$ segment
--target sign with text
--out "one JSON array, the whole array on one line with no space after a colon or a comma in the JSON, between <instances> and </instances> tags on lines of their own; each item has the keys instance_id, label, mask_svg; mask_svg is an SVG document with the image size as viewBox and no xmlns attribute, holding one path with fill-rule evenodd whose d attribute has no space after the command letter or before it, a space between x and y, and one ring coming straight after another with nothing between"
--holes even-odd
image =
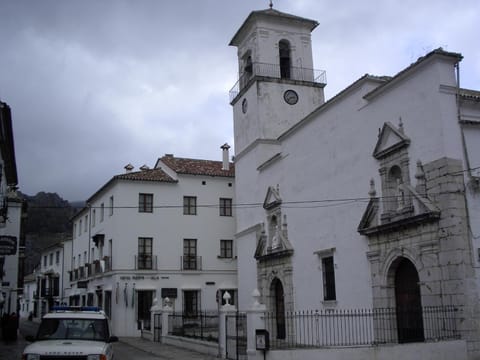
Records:
<instances>
[{"instance_id":1,"label":"sign with text","mask_svg":"<svg viewBox=\"0 0 480 360\"><path fill-rule=\"evenodd\" d=\"M17 246L17 238L14 236L0 236L0 255L14 255L16 254Z\"/></svg>"}]
</instances>

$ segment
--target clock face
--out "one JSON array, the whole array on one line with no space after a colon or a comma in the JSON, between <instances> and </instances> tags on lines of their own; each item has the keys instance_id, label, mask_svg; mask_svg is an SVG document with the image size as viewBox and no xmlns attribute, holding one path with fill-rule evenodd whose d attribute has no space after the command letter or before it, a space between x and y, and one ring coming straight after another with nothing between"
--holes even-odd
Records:
<instances>
[{"instance_id":1,"label":"clock face","mask_svg":"<svg viewBox=\"0 0 480 360\"><path fill-rule=\"evenodd\" d=\"M247 99L243 99L242 104L242 112L245 114L246 113L248 108L248 104Z\"/></svg>"},{"instance_id":2,"label":"clock face","mask_svg":"<svg viewBox=\"0 0 480 360\"><path fill-rule=\"evenodd\" d=\"M293 90L286 90L284 93L284 99L288 104L293 105L297 103L298 101L298 94Z\"/></svg>"}]
</instances>

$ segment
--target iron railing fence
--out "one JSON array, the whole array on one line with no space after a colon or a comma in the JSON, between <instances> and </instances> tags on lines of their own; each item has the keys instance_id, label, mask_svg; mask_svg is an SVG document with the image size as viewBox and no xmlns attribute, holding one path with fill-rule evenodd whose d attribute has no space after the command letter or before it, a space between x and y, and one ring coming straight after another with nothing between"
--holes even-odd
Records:
<instances>
[{"instance_id":1,"label":"iron railing fence","mask_svg":"<svg viewBox=\"0 0 480 360\"><path fill-rule=\"evenodd\" d=\"M289 68L282 67L278 64L262 63L257 62L253 63L241 73L238 80L229 92L230 98L230 102L232 102L244 87L248 84L249 80L256 76L266 77L278 79L285 79L310 82L322 84L326 84L326 72L323 70L311 69L307 68L290 66Z\"/></svg>"},{"instance_id":2,"label":"iron railing fence","mask_svg":"<svg viewBox=\"0 0 480 360\"><path fill-rule=\"evenodd\" d=\"M400 311L394 308L356 309L343 310L331 309L319 311L306 311L286 312L285 316L279 318L275 313L265 313L265 323L270 335L270 343L271 349L280 349L310 347L328 347L367 346L407 342L440 341L460 338L460 334L457 328L458 308L454 306L427 306L420 309L416 315L410 311Z\"/></svg>"},{"instance_id":3,"label":"iron railing fence","mask_svg":"<svg viewBox=\"0 0 480 360\"><path fill-rule=\"evenodd\" d=\"M181 270L202 270L202 256L198 256L186 255L185 256L181 256L180 259Z\"/></svg>"},{"instance_id":4,"label":"iron railing fence","mask_svg":"<svg viewBox=\"0 0 480 360\"><path fill-rule=\"evenodd\" d=\"M137 254L139 255L134 255L134 260L135 270L158 270L157 263L157 257L156 255L146 254Z\"/></svg>"},{"instance_id":5,"label":"iron railing fence","mask_svg":"<svg viewBox=\"0 0 480 360\"><path fill-rule=\"evenodd\" d=\"M217 310L213 311L200 311L195 314L185 314L180 312L176 312L169 315L169 330L168 334L177 336L193 338L218 343L219 333L219 314Z\"/></svg>"}]
</instances>

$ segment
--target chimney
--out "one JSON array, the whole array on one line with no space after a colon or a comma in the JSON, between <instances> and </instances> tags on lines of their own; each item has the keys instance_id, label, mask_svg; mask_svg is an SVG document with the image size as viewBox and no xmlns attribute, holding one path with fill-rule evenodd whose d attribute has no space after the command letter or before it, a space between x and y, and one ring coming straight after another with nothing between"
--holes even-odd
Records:
<instances>
[{"instance_id":1,"label":"chimney","mask_svg":"<svg viewBox=\"0 0 480 360\"><path fill-rule=\"evenodd\" d=\"M221 148L223 151L223 157L222 166L222 170L228 171L229 169L229 150L230 146L226 143L225 144L221 146Z\"/></svg>"},{"instance_id":2,"label":"chimney","mask_svg":"<svg viewBox=\"0 0 480 360\"><path fill-rule=\"evenodd\" d=\"M134 168L134 166L133 165L129 163L130 164L127 164L124 168L126 171L126 173L131 173Z\"/></svg>"},{"instance_id":3,"label":"chimney","mask_svg":"<svg viewBox=\"0 0 480 360\"><path fill-rule=\"evenodd\" d=\"M140 170L145 171L149 170L149 167L146 165L142 165L144 166L140 167Z\"/></svg>"}]
</instances>

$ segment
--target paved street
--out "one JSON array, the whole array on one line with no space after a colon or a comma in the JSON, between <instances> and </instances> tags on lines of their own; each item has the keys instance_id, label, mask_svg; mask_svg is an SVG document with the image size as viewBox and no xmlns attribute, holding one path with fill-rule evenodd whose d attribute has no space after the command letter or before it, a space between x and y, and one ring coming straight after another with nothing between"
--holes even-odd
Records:
<instances>
[{"instance_id":1,"label":"paved street","mask_svg":"<svg viewBox=\"0 0 480 360\"><path fill-rule=\"evenodd\" d=\"M167 359L190 360L212 360L218 358L191 351L183 348L165 345L138 338L120 338L119 342L114 344L115 356L116 360L128 360L132 359L139 360ZM25 347L28 343L23 336L35 334L38 325L28 321L21 321L19 335L17 341L10 343L6 343L0 340L0 360L17 360L21 359L21 355Z\"/></svg>"}]
</instances>

